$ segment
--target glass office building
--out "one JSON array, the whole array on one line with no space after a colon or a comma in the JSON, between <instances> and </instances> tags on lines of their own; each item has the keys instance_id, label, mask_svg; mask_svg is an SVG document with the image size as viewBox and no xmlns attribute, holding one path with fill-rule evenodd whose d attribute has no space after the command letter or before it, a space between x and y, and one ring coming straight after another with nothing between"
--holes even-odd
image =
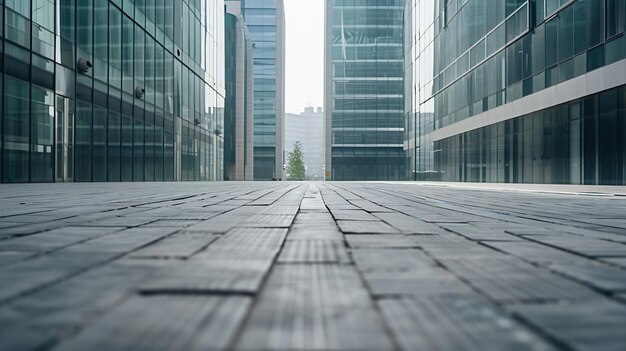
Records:
<instances>
[{"instance_id":1,"label":"glass office building","mask_svg":"<svg viewBox=\"0 0 626 351\"><path fill-rule=\"evenodd\" d=\"M253 110L253 49L249 33L241 15L240 1L226 0L226 7L227 11L225 19L225 70L226 93L224 115L224 180L240 181L253 180L254 163L253 152L253 125L254 121Z\"/></svg>"},{"instance_id":2,"label":"glass office building","mask_svg":"<svg viewBox=\"0 0 626 351\"><path fill-rule=\"evenodd\" d=\"M533 1L449 0L407 0L405 13L407 57L405 69L411 95L406 107L407 134L405 138L409 175L412 179L483 182L590 184L626 184L626 40L624 36L626 9L625 0L537 0Z\"/></svg>"},{"instance_id":3,"label":"glass office building","mask_svg":"<svg viewBox=\"0 0 626 351\"><path fill-rule=\"evenodd\" d=\"M1 182L209 180L219 180L222 176L224 81L224 56L223 41L224 2L219 0L0 0L2 10L0 47L2 87L0 135Z\"/></svg>"},{"instance_id":4,"label":"glass office building","mask_svg":"<svg viewBox=\"0 0 626 351\"><path fill-rule=\"evenodd\" d=\"M283 179L284 147L285 81L285 24L283 0L241 0L243 17L249 31L253 45L254 67L254 180L260 180Z\"/></svg>"},{"instance_id":5,"label":"glass office building","mask_svg":"<svg viewBox=\"0 0 626 351\"><path fill-rule=\"evenodd\" d=\"M399 180L405 178L405 162L403 148L404 126L403 14L405 0L326 0L325 51L325 135L326 180Z\"/></svg>"}]
</instances>

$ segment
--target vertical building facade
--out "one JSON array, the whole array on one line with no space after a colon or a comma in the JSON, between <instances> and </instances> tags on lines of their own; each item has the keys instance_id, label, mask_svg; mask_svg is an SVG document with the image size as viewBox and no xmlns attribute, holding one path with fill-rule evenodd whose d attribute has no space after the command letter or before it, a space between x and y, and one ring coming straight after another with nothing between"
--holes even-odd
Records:
<instances>
[{"instance_id":1,"label":"vertical building facade","mask_svg":"<svg viewBox=\"0 0 626 351\"><path fill-rule=\"evenodd\" d=\"M287 155L292 152L296 142L301 142L303 156L305 167L305 179L315 181L324 180L324 142L323 115L322 108L318 107L316 111L313 107L307 107L304 112L297 114L286 113L285 124L285 146Z\"/></svg>"},{"instance_id":2,"label":"vertical building facade","mask_svg":"<svg viewBox=\"0 0 626 351\"><path fill-rule=\"evenodd\" d=\"M254 180L261 180L282 179L284 172L284 130L285 98L285 21L283 0L242 0L242 9L244 20L249 30L253 45L254 65Z\"/></svg>"},{"instance_id":3,"label":"vertical building facade","mask_svg":"<svg viewBox=\"0 0 626 351\"><path fill-rule=\"evenodd\" d=\"M327 180L399 180L405 177L405 155L403 150L404 130L404 77L403 26L404 0L325 0L325 114L326 176Z\"/></svg>"},{"instance_id":4,"label":"vertical building facade","mask_svg":"<svg viewBox=\"0 0 626 351\"><path fill-rule=\"evenodd\" d=\"M225 74L226 90L224 117L224 180L242 181L253 180L254 165L253 148L254 117L253 104L253 50L250 35L241 15L241 2L226 0L226 7L227 11L225 21Z\"/></svg>"},{"instance_id":5,"label":"vertical building facade","mask_svg":"<svg viewBox=\"0 0 626 351\"><path fill-rule=\"evenodd\" d=\"M1 182L107 181L220 180L222 176L224 85L224 59L223 38L224 4L222 0L188 1L184 0L129 1L117 0L0 0L3 16L0 20L2 52L0 66L1 87L0 156Z\"/></svg>"},{"instance_id":6,"label":"vertical building facade","mask_svg":"<svg viewBox=\"0 0 626 351\"><path fill-rule=\"evenodd\" d=\"M626 185L626 40L624 36L626 9L625 0L558 0L512 1L469 0L461 1L433 0L412 0L407 2L406 21L411 36L406 42L411 48L407 53L406 76L411 79L411 99L406 108L407 122L413 129L406 137L405 143L412 179L481 182L588 184Z\"/></svg>"}]
</instances>

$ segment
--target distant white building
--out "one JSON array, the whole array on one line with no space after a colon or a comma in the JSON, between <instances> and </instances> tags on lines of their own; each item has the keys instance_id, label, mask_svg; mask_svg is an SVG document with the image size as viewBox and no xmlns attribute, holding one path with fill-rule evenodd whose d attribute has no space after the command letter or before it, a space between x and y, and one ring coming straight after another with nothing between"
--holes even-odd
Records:
<instances>
[{"instance_id":1,"label":"distant white building","mask_svg":"<svg viewBox=\"0 0 626 351\"><path fill-rule=\"evenodd\" d=\"M321 106L316 110L312 107L307 107L303 113L299 114L286 113L285 124L285 163L288 164L288 154L293 151L294 146L297 141L301 142L303 155L306 171L305 175L307 180L324 180L324 159L323 136L323 114Z\"/></svg>"}]
</instances>

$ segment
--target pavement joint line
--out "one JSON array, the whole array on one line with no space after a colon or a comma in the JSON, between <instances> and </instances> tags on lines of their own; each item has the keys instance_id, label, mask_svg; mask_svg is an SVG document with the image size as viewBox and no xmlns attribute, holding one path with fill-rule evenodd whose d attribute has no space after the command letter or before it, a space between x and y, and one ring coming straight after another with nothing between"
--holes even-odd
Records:
<instances>
[{"instance_id":1,"label":"pavement joint line","mask_svg":"<svg viewBox=\"0 0 626 351\"><path fill-rule=\"evenodd\" d=\"M294 218L289 226L280 246L273 258L272 263L268 271L264 275L255 294L256 295L260 294L263 290L278 261L278 259L284 247L288 237L293 228L293 224L300 211L298 208L298 212L295 214ZM244 332L244 328L250 320L255 307L259 303L258 299L254 299L245 313L244 316L240 322L237 329L234 333L232 340L228 343L228 349L233 349L238 340L240 340L242 335ZM288 193L284 193L280 198L281 198ZM301 206L302 200L301 198L299 207ZM295 189L299 187L295 187L288 191ZM272 205L265 205L266 208Z\"/></svg>"},{"instance_id":2,"label":"pavement joint line","mask_svg":"<svg viewBox=\"0 0 626 351\"><path fill-rule=\"evenodd\" d=\"M376 302L374 297L375 295L371 287L368 283L364 276L363 272L357 268L353 255L352 249L349 244L346 238L346 233L341 232L343 237L344 243L348 252L349 258L350 256L351 265L353 265L359 277L361 282L367 291L371 300L373 304L373 308L383 321L383 327L391 342L394 350L399 350L400 346L399 341L394 337L394 333L389 324L385 320L382 312L379 305ZM333 216L332 217L332 212L324 199L324 194L320 191L320 196L324 204L326 209L331 215L335 224L336 228L340 230L337 219Z\"/></svg>"}]
</instances>

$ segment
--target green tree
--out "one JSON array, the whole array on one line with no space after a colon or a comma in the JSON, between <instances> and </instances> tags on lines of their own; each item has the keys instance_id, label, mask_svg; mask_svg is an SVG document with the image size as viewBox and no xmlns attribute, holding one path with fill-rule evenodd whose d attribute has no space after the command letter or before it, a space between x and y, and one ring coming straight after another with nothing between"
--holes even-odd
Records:
<instances>
[{"instance_id":1,"label":"green tree","mask_svg":"<svg viewBox=\"0 0 626 351\"><path fill-rule=\"evenodd\" d=\"M298 140L294 145L293 152L289 152L287 172L288 174L288 179L295 180L304 180L305 176L305 168L301 146L300 142Z\"/></svg>"}]
</instances>

